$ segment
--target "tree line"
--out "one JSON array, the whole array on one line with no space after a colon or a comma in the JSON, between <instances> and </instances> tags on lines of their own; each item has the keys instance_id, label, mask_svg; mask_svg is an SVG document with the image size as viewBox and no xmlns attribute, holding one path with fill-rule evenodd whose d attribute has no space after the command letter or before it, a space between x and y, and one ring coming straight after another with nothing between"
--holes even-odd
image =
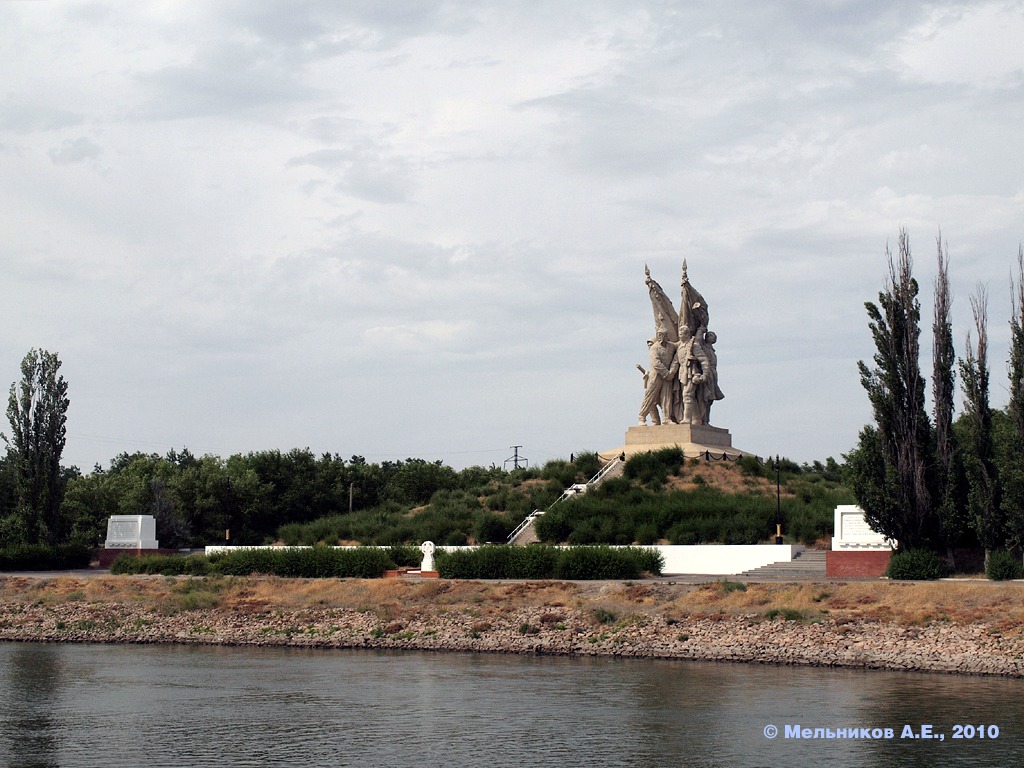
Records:
<instances>
[{"instance_id":1,"label":"tree line","mask_svg":"<svg viewBox=\"0 0 1024 768\"><path fill-rule=\"evenodd\" d=\"M61 503L42 537L42 529L26 522L33 518L32 508L23 503L19 485L19 460L10 450L0 464L0 546L24 543L102 545L109 516L123 514L153 514L157 520L157 538L162 547L179 548L221 543L260 544L276 539L281 525L302 523L359 510L407 507L426 503L438 492L483 484L491 478L508 474L500 468L472 467L459 472L439 462L416 459L370 463L360 456L316 455L306 449L260 451L223 458L211 455L197 456L186 449L165 454L124 453L113 459L108 469L98 467L85 476L76 469L62 469L57 483L62 491Z\"/></svg>"},{"instance_id":2,"label":"tree line","mask_svg":"<svg viewBox=\"0 0 1024 768\"><path fill-rule=\"evenodd\" d=\"M931 409L926 408L926 377L920 364L921 309L908 232L899 232L897 253L887 249L889 279L877 302L865 302L875 348L874 367L859 361L860 378L872 407L874 423L861 429L856 447L846 455L848 480L872 528L897 542L899 551L927 550L943 556L955 568L959 551L983 548L987 564L992 552L1024 549L1024 248L1018 247L1016 276L1010 278L1011 304L1009 361L1007 366L1009 401L1004 409L993 408L990 403L991 370L989 365L987 289L982 284L970 298L973 326L964 334L964 350L958 361L952 330L948 247L937 237L937 274L933 288ZM961 414L955 417L957 377L963 393Z\"/></svg>"}]
</instances>

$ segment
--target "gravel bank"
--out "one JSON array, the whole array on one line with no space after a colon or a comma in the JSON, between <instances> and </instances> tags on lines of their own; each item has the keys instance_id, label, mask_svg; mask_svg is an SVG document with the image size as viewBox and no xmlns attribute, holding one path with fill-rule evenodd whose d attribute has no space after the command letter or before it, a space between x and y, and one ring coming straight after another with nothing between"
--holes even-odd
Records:
<instances>
[{"instance_id":1,"label":"gravel bank","mask_svg":"<svg viewBox=\"0 0 1024 768\"><path fill-rule=\"evenodd\" d=\"M798 665L920 671L1024 677L1024 635L1019 628L981 621L965 624L937 622L915 627L877 619L822 618L811 621L789 621L760 614L668 616L657 612L614 613L590 606L492 604L488 613L472 602L410 608L395 617L382 610L329 607L271 608L261 604L187 608L129 603L123 600L74 599L65 600L5 601L0 605L0 640L93 643L157 643L334 648L358 648L712 660Z\"/></svg>"}]
</instances>

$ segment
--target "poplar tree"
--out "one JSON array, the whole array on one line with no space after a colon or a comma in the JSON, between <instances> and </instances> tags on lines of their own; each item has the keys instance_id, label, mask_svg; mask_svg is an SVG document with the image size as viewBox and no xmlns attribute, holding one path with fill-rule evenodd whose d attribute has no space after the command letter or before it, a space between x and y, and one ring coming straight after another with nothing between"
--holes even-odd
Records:
<instances>
[{"instance_id":1,"label":"poplar tree","mask_svg":"<svg viewBox=\"0 0 1024 768\"><path fill-rule=\"evenodd\" d=\"M937 475L937 508L940 528L952 561L952 548L963 540L969 529L962 497L962 465L954 429L955 372L956 358L952 334L951 307L952 302L948 274L949 263L948 246L943 246L941 231L936 239L937 249L937 274L934 284L934 296L932 334L933 338L933 364L932 387L936 458L939 468Z\"/></svg>"},{"instance_id":2,"label":"poplar tree","mask_svg":"<svg viewBox=\"0 0 1024 768\"><path fill-rule=\"evenodd\" d=\"M858 362L861 380L871 403L876 425L862 430L859 447L849 456L855 493L871 528L897 541L900 549L936 548L940 540L935 509L936 487L933 432L925 407L925 380L919 365L920 313L918 282L913 278L909 234L902 228L898 240L898 256L887 249L889 276L887 290L880 292L878 305L866 301L870 329L876 346L875 368L871 369L862 361Z\"/></svg>"},{"instance_id":3,"label":"poplar tree","mask_svg":"<svg viewBox=\"0 0 1024 768\"><path fill-rule=\"evenodd\" d=\"M61 363L56 354L43 350L32 349L21 362L22 381L11 385L7 413L11 428L11 437L1 436L8 447L8 457L13 466L17 491L16 515L20 518L21 537L27 543L60 544L64 534L60 511L64 485L60 462L66 439L66 416L69 404L66 381L58 373Z\"/></svg>"},{"instance_id":4,"label":"poplar tree","mask_svg":"<svg viewBox=\"0 0 1024 768\"><path fill-rule=\"evenodd\" d=\"M1007 456L1002 465L1003 487L1003 509L1011 542L1019 549L1024 549L1024 245L1019 245L1017 260L1017 278L1010 280L1012 316L1010 322L1011 335L1008 367L1009 401L1007 410L1010 417L1011 426L1007 449Z\"/></svg>"},{"instance_id":5,"label":"poplar tree","mask_svg":"<svg viewBox=\"0 0 1024 768\"><path fill-rule=\"evenodd\" d=\"M967 334L966 355L959 367L965 395L964 404L971 450L966 452L965 467L968 490L967 497L969 514L979 541L985 549L986 566L991 550L1004 547L1006 534L1001 507L1001 486L995 459L992 412L989 403L989 391L990 377L987 357L987 290L979 284L976 294L971 297L972 314L977 338L976 347L972 345L971 334Z\"/></svg>"}]
</instances>

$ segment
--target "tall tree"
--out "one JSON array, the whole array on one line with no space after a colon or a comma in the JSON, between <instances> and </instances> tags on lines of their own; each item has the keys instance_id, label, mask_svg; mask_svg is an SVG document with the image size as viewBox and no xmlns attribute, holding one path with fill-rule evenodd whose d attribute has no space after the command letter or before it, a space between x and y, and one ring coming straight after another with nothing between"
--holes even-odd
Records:
<instances>
[{"instance_id":1,"label":"tall tree","mask_svg":"<svg viewBox=\"0 0 1024 768\"><path fill-rule=\"evenodd\" d=\"M1012 317L1010 321L1011 331L1011 346L1008 373L1009 377L1009 411L1019 435L1024 439L1024 245L1019 245L1017 260L1017 280L1011 279L1011 295Z\"/></svg>"},{"instance_id":2,"label":"tall tree","mask_svg":"<svg viewBox=\"0 0 1024 768\"><path fill-rule=\"evenodd\" d=\"M66 439L66 416L69 404L66 381L58 373L61 363L56 353L33 349L26 355L21 364L22 381L11 385L7 413L11 426L11 437L3 436L14 465L18 502L17 514L22 522L22 537L29 543L60 543L64 533L60 512L64 483L60 462Z\"/></svg>"},{"instance_id":3,"label":"tall tree","mask_svg":"<svg viewBox=\"0 0 1024 768\"><path fill-rule=\"evenodd\" d=\"M1001 489L995 458L992 415L989 403L989 389L990 379L987 357L987 290L979 284L976 294L971 297L972 314L977 338L976 347L972 345L971 334L967 334L966 354L959 367L965 395L965 414L968 419L971 448L967 453L965 464L968 488L968 507L974 528L980 542L985 549L986 563L992 549L1004 547L1006 533L1001 508Z\"/></svg>"},{"instance_id":4,"label":"tall tree","mask_svg":"<svg viewBox=\"0 0 1024 768\"><path fill-rule=\"evenodd\" d=\"M940 539L935 511L935 466L932 428L925 408L925 380L919 365L920 312L918 285L912 274L912 260L908 232L903 228L899 233L897 257L887 248L889 275L887 290L880 293L878 306L871 302L865 304L870 320L869 325L877 351L873 358L876 366L872 371L863 361L858 362L861 382L868 394L877 426L874 435L862 432L860 450L879 451L881 455L862 463L881 468L881 472L855 480L855 491L871 527L897 541L901 549L936 547ZM884 484L870 491L867 485ZM888 499L880 505L877 499Z\"/></svg>"},{"instance_id":5,"label":"tall tree","mask_svg":"<svg viewBox=\"0 0 1024 768\"><path fill-rule=\"evenodd\" d=\"M1008 366L1009 388L1009 401L1007 409L1011 423L1010 436L1007 442L1005 459L1002 463L1001 474L1003 481L1003 509L1011 542L1019 549L1024 550L1024 245L1019 245L1017 259L1017 277L1010 280L1012 315L1010 322L1011 336Z\"/></svg>"},{"instance_id":6,"label":"tall tree","mask_svg":"<svg viewBox=\"0 0 1024 768\"><path fill-rule=\"evenodd\" d=\"M961 496L962 486L962 464L953 427L956 358L952 334L951 307L952 302L948 273L949 263L948 246L944 246L940 232L936 239L937 249L937 274L934 284L934 296L932 334L933 338L933 366L932 387L936 456L940 470L937 475L937 505L941 533L949 549L949 556L952 561L952 547L962 541L969 528Z\"/></svg>"}]
</instances>

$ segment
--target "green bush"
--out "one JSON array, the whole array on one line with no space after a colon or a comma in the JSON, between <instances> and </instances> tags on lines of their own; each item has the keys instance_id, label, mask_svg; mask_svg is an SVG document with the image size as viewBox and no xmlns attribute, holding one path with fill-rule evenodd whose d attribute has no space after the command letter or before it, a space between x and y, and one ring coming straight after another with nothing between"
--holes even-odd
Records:
<instances>
[{"instance_id":1,"label":"green bush","mask_svg":"<svg viewBox=\"0 0 1024 768\"><path fill-rule=\"evenodd\" d=\"M948 574L948 566L934 551L923 549L917 549L894 553L891 557L885 575L892 579L907 580L933 580L941 578Z\"/></svg>"},{"instance_id":2,"label":"green bush","mask_svg":"<svg viewBox=\"0 0 1024 768\"><path fill-rule=\"evenodd\" d=\"M239 549L214 555L210 559L214 571L221 574L245 576L256 573L297 578L380 578L384 571L395 567L388 550L371 547L337 548L315 546L301 549Z\"/></svg>"},{"instance_id":3,"label":"green bush","mask_svg":"<svg viewBox=\"0 0 1024 768\"><path fill-rule=\"evenodd\" d=\"M1009 551L991 551L986 568L986 574L989 579L996 581L1024 578L1024 567L1020 558Z\"/></svg>"},{"instance_id":4,"label":"green bush","mask_svg":"<svg viewBox=\"0 0 1024 768\"><path fill-rule=\"evenodd\" d=\"M147 555L138 557L126 554L116 558L111 565L110 572L115 575L152 574L167 575L192 575L197 576L210 574L211 570L210 560L204 555L192 555L188 556L174 555Z\"/></svg>"},{"instance_id":5,"label":"green bush","mask_svg":"<svg viewBox=\"0 0 1024 768\"><path fill-rule=\"evenodd\" d=\"M723 592L727 593L734 592L743 592L747 591L746 583L727 580L728 579L724 579L720 582Z\"/></svg>"},{"instance_id":6,"label":"green bush","mask_svg":"<svg viewBox=\"0 0 1024 768\"><path fill-rule=\"evenodd\" d=\"M62 570L88 568L91 558L91 550L87 547L79 545L30 545L26 544L0 548L0 570L9 571L29 571Z\"/></svg>"},{"instance_id":7,"label":"green bush","mask_svg":"<svg viewBox=\"0 0 1024 768\"><path fill-rule=\"evenodd\" d=\"M676 474L683 465L685 458L681 449L677 447L670 447L655 451L636 453L627 460L624 469L624 477L643 483L663 483L670 474Z\"/></svg>"},{"instance_id":8,"label":"green bush","mask_svg":"<svg viewBox=\"0 0 1024 768\"><path fill-rule=\"evenodd\" d=\"M507 517L495 514L486 514L477 519L475 531L475 538L479 543L496 542L505 542L515 525Z\"/></svg>"},{"instance_id":9,"label":"green bush","mask_svg":"<svg viewBox=\"0 0 1024 768\"><path fill-rule=\"evenodd\" d=\"M663 558L657 550L635 547L614 548L606 546L574 547L562 550L556 573L557 578L577 580L624 579L640 578L645 572L660 575L663 564Z\"/></svg>"},{"instance_id":10,"label":"green bush","mask_svg":"<svg viewBox=\"0 0 1024 768\"><path fill-rule=\"evenodd\" d=\"M410 547L396 547L385 549L371 547L337 548L319 546L297 549L238 549L209 556L197 555L187 557L154 555L141 557L121 556L111 565L111 574L207 575L214 574L246 576L256 573L297 578L380 578L385 570L396 568L396 560L401 560L403 565L418 565L422 556L418 549Z\"/></svg>"},{"instance_id":11,"label":"green bush","mask_svg":"<svg viewBox=\"0 0 1024 768\"><path fill-rule=\"evenodd\" d=\"M483 546L472 550L438 551L436 559L438 571L443 578L480 579L548 579L553 578L579 580L621 579L635 579L646 573L660 574L663 566L663 558L657 550L635 547L616 548L605 546L559 548L547 545L536 544L523 547L496 545Z\"/></svg>"},{"instance_id":12,"label":"green bush","mask_svg":"<svg viewBox=\"0 0 1024 768\"><path fill-rule=\"evenodd\" d=\"M392 562L398 567L419 567L423 558L423 554L419 548L414 546L392 545L387 550L389 556Z\"/></svg>"},{"instance_id":13,"label":"green bush","mask_svg":"<svg viewBox=\"0 0 1024 768\"><path fill-rule=\"evenodd\" d=\"M577 477L584 481L589 480L599 473L604 464L598 455L593 452L581 452L575 456L575 466L577 470Z\"/></svg>"}]
</instances>

